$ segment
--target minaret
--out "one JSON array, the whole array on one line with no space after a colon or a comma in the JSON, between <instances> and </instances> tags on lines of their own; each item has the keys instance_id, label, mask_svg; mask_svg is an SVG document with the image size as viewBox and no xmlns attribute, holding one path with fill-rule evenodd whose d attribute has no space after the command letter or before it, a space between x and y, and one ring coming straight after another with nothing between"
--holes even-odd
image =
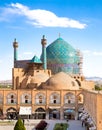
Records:
<instances>
[{"instance_id":1,"label":"minaret","mask_svg":"<svg viewBox=\"0 0 102 130\"><path fill-rule=\"evenodd\" d=\"M18 52L17 49L18 47L18 43L15 38L13 43L14 51L14 67L17 67L15 65L15 61L19 60L18 59Z\"/></svg>"},{"instance_id":2,"label":"minaret","mask_svg":"<svg viewBox=\"0 0 102 130\"><path fill-rule=\"evenodd\" d=\"M81 50L77 50L78 55L80 59L79 64L79 74L82 75L83 75L82 69L83 61L83 56L81 52L79 51Z\"/></svg>"},{"instance_id":3,"label":"minaret","mask_svg":"<svg viewBox=\"0 0 102 130\"><path fill-rule=\"evenodd\" d=\"M47 69L47 65L46 54L46 49L47 39L46 41L45 36L44 34L42 40L41 38L42 50L42 57L43 67L45 71Z\"/></svg>"}]
</instances>

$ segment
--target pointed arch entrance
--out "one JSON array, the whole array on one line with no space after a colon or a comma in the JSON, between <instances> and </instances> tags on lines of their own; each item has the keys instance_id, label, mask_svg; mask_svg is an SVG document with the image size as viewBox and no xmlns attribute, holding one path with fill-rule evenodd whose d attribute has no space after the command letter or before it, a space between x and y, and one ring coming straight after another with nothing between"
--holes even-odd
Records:
<instances>
[{"instance_id":1,"label":"pointed arch entrance","mask_svg":"<svg viewBox=\"0 0 102 130\"><path fill-rule=\"evenodd\" d=\"M3 111L0 107L0 116L3 116Z\"/></svg>"},{"instance_id":2,"label":"pointed arch entrance","mask_svg":"<svg viewBox=\"0 0 102 130\"><path fill-rule=\"evenodd\" d=\"M35 114L34 115L35 119L45 119L46 117L46 111L41 107L40 107L35 110Z\"/></svg>"},{"instance_id":3,"label":"pointed arch entrance","mask_svg":"<svg viewBox=\"0 0 102 130\"><path fill-rule=\"evenodd\" d=\"M6 115L3 115L3 110L4 109L0 108L0 119L5 119L6 117Z\"/></svg>"},{"instance_id":4,"label":"pointed arch entrance","mask_svg":"<svg viewBox=\"0 0 102 130\"><path fill-rule=\"evenodd\" d=\"M50 108L49 111L49 119L60 119L60 109L52 108Z\"/></svg>"},{"instance_id":5,"label":"pointed arch entrance","mask_svg":"<svg viewBox=\"0 0 102 130\"><path fill-rule=\"evenodd\" d=\"M7 114L7 118L10 119L17 119L17 110L15 108L11 107L6 110Z\"/></svg>"},{"instance_id":6,"label":"pointed arch entrance","mask_svg":"<svg viewBox=\"0 0 102 130\"><path fill-rule=\"evenodd\" d=\"M64 109L64 119L74 120L75 118L75 110L73 109Z\"/></svg>"}]
</instances>

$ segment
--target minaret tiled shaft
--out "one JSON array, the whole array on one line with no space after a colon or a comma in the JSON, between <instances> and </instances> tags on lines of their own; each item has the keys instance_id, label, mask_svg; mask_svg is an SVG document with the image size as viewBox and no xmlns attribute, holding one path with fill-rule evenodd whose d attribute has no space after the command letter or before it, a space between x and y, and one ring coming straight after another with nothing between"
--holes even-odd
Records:
<instances>
[{"instance_id":1,"label":"minaret tiled shaft","mask_svg":"<svg viewBox=\"0 0 102 130\"><path fill-rule=\"evenodd\" d=\"M47 39L46 41L44 34L42 40L41 38L42 50L42 57L43 67L45 71L47 68L47 64L46 53L46 49Z\"/></svg>"},{"instance_id":2,"label":"minaret tiled shaft","mask_svg":"<svg viewBox=\"0 0 102 130\"><path fill-rule=\"evenodd\" d=\"M18 41L17 43L15 38L13 43L14 51L14 65L16 60L17 62L18 58L18 49L17 51L18 45Z\"/></svg>"}]
</instances>

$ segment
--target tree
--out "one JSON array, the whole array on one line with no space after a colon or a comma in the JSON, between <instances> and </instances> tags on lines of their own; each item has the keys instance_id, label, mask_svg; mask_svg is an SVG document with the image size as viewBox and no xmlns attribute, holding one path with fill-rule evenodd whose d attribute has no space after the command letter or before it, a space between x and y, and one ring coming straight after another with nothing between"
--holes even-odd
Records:
<instances>
[{"instance_id":1,"label":"tree","mask_svg":"<svg viewBox=\"0 0 102 130\"><path fill-rule=\"evenodd\" d=\"M15 125L14 130L26 130L26 129L21 119L18 119L18 120Z\"/></svg>"},{"instance_id":2,"label":"tree","mask_svg":"<svg viewBox=\"0 0 102 130\"><path fill-rule=\"evenodd\" d=\"M95 90L99 90L97 91L102 90L102 85L98 84L95 85Z\"/></svg>"},{"instance_id":3,"label":"tree","mask_svg":"<svg viewBox=\"0 0 102 130\"><path fill-rule=\"evenodd\" d=\"M58 126L53 130L63 130L64 128L60 126Z\"/></svg>"}]
</instances>

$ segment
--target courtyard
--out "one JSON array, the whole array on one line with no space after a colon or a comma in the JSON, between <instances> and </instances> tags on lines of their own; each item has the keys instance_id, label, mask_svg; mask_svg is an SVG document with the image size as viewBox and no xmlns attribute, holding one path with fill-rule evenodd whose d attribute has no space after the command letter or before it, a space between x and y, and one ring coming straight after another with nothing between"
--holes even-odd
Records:
<instances>
[{"instance_id":1,"label":"courtyard","mask_svg":"<svg viewBox=\"0 0 102 130\"><path fill-rule=\"evenodd\" d=\"M76 120L69 120L68 122L69 126L68 130L76 130L74 129L79 130L85 130L85 127L82 127L81 122L82 121ZM40 120L25 120L25 124L26 130L35 130L35 128L36 124L40 122ZM48 123L47 130L53 130L55 124L58 123L66 123L66 120L44 120ZM5 124L5 126L2 122L2 125L0 125L0 130L13 130L16 122L16 120L12 121L12 124L7 125L9 124Z\"/></svg>"}]
</instances>

